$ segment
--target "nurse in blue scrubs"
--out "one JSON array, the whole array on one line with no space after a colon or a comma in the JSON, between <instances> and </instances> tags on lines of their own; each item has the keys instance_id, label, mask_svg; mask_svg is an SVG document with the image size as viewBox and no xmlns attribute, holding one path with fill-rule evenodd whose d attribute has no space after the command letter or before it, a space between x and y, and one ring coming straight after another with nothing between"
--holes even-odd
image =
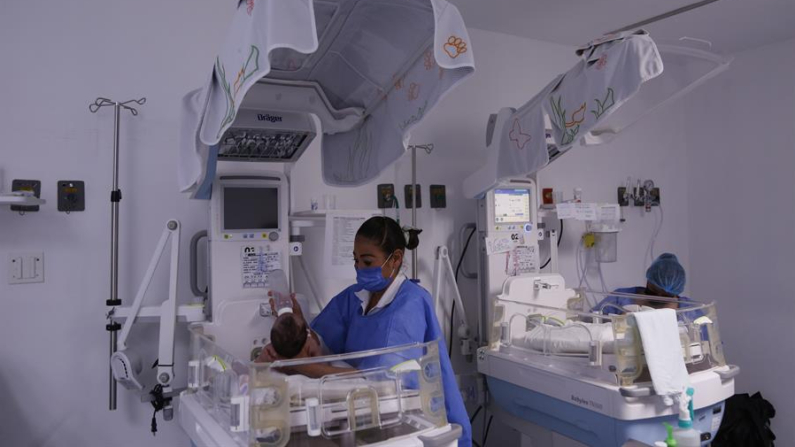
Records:
<instances>
[{"instance_id":1,"label":"nurse in blue scrubs","mask_svg":"<svg viewBox=\"0 0 795 447\"><path fill-rule=\"evenodd\" d=\"M679 302L669 301L657 301L653 299L643 301L623 296L612 295L607 297L591 309L591 312L606 314L624 314L623 308L629 305L638 304L654 308L679 308L695 305L689 297L682 296L686 283L686 275L685 270L675 255L670 253L663 253L651 264L646 273L646 287L619 288L613 292L628 294L677 299ZM686 317L692 321L704 315L701 309L682 313Z\"/></svg>"},{"instance_id":2,"label":"nurse in blue scrubs","mask_svg":"<svg viewBox=\"0 0 795 447\"><path fill-rule=\"evenodd\" d=\"M408 280L401 270L406 250L414 250L420 241L414 231L406 235L397 222L390 218L378 216L367 220L357 231L354 246L354 266L357 276L356 282L333 298L311 324L311 329L320 341L326 353L341 354L382 348L412 343L438 340L448 422L459 424L464 430L458 446L471 446L471 427L449 358L445 355L447 348L435 314L429 292L414 282ZM301 373L312 378L351 370L326 364L315 364L301 367ZM358 370L381 366L394 366L395 360L386 356L377 356L348 362ZM264 356L278 358L269 346Z\"/></svg>"}]
</instances>

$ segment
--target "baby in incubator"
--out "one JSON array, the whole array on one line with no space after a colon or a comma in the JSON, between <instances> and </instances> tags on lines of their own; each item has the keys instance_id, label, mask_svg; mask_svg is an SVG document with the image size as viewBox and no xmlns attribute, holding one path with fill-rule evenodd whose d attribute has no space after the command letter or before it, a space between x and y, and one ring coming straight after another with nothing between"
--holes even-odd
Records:
<instances>
[{"instance_id":1,"label":"baby in incubator","mask_svg":"<svg viewBox=\"0 0 795 447\"><path fill-rule=\"evenodd\" d=\"M319 341L314 334L309 330L308 326L302 317L293 313L285 313L277 318L271 330L271 343L274 350L280 357L287 359L313 357L321 355L321 346Z\"/></svg>"},{"instance_id":2,"label":"baby in incubator","mask_svg":"<svg viewBox=\"0 0 795 447\"><path fill-rule=\"evenodd\" d=\"M260 354L256 360L258 362L267 362L274 358L289 359L295 359L322 356L329 353L323 351L323 345L318 337L309 327L298 304L293 296L293 311L284 313L277 317L272 327L270 337L271 343ZM342 368L350 368L349 364L337 360L330 365Z\"/></svg>"}]
</instances>

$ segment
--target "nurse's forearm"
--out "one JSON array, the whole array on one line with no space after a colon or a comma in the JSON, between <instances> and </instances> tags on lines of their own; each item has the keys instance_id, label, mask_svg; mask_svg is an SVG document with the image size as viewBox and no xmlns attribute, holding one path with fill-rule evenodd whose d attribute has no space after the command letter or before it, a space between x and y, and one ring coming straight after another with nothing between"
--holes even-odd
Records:
<instances>
[{"instance_id":1,"label":"nurse's forearm","mask_svg":"<svg viewBox=\"0 0 795 447\"><path fill-rule=\"evenodd\" d=\"M315 364L303 365L294 367L294 370L299 373L311 378L319 378L327 375L344 373L349 372L356 371L356 368L347 368L335 367L328 364L319 363Z\"/></svg>"}]
</instances>

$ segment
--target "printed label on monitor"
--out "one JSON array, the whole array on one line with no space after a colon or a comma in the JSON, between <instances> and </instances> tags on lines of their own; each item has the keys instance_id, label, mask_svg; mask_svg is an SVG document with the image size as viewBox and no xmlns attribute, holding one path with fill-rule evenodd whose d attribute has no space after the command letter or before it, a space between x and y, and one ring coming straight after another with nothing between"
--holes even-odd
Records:
<instances>
[{"instance_id":1,"label":"printed label on monitor","mask_svg":"<svg viewBox=\"0 0 795 447\"><path fill-rule=\"evenodd\" d=\"M264 288L268 286L268 273L272 271L281 269L281 258L279 252L269 251L264 251L263 247L259 246L246 246L242 248L241 258L242 260L242 282L244 288Z\"/></svg>"}]
</instances>

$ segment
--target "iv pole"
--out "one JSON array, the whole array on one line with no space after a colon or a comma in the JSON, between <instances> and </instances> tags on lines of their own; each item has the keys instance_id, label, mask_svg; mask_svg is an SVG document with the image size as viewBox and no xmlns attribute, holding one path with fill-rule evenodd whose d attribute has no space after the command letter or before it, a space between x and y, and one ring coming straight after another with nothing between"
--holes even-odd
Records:
<instances>
[{"instance_id":1,"label":"iv pole","mask_svg":"<svg viewBox=\"0 0 795 447\"><path fill-rule=\"evenodd\" d=\"M423 149L429 155L433 150L433 144L424 144L422 145L411 145L407 148L411 150L412 155L411 160L412 188L411 186L412 200L412 222L411 224L413 229L417 229L417 223L416 212L418 201L418 192L416 176L417 172L416 165L416 152L417 148ZM416 250L412 250L412 279L416 280L418 276L418 254Z\"/></svg>"},{"instance_id":2,"label":"iv pole","mask_svg":"<svg viewBox=\"0 0 795 447\"><path fill-rule=\"evenodd\" d=\"M121 102L99 97L89 107L90 113L97 113L101 107L114 106L114 134L113 157L113 184L111 194L111 246L110 299L106 300L106 305L110 307L108 315L109 320L115 306L121 306L121 301L118 297L118 264L119 232L119 204L122 198L121 191L118 186L119 168L120 113L122 109L129 110L133 116L137 116L138 112L130 103L141 105L145 104L146 98ZM110 357L116 352L117 338L117 332L121 329L121 325L110 320L105 329L110 333ZM109 410L116 410L117 386L109 362Z\"/></svg>"}]
</instances>

